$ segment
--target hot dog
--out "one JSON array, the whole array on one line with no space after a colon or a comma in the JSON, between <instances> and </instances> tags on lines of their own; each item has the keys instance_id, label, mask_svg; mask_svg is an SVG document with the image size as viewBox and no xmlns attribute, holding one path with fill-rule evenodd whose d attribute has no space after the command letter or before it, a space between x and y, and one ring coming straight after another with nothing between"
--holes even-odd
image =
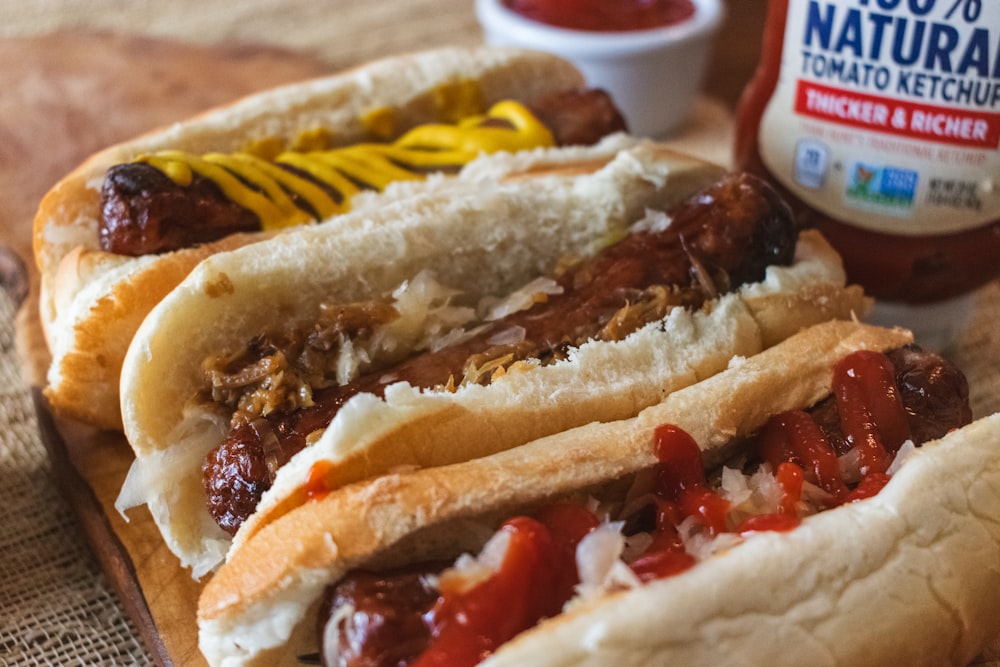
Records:
<instances>
[{"instance_id":1,"label":"hot dog","mask_svg":"<svg viewBox=\"0 0 1000 667\"><path fill-rule=\"evenodd\" d=\"M814 232L800 233L783 202L763 183L644 142L603 161L588 161L468 190L455 180L447 198L435 193L345 217L339 228L311 227L204 261L144 322L128 352L123 371L122 412L136 458L119 499L119 509L146 503L172 549L197 576L216 566L230 549L270 521L304 501L302 481L309 476L332 485L362 479L399 466L438 465L480 456L592 420L628 417L672 391L723 369L732 356L751 354L816 321L862 313L868 305L859 289L845 286L838 258ZM486 319L466 319L479 303L500 297L482 309ZM192 327L192 323L211 318L213 327ZM393 217L392 233L379 221Z\"/></svg>"},{"instance_id":2,"label":"hot dog","mask_svg":"<svg viewBox=\"0 0 1000 667\"><path fill-rule=\"evenodd\" d=\"M162 151L109 168L102 189L98 237L101 250L123 255L157 254L215 241L238 232L257 232L312 222L318 222L349 210L353 197L363 191L384 190L391 182L420 180L430 173L453 173L483 153L526 150L552 146L595 145L605 136L625 130L624 122L607 94L595 88L556 92L521 104L508 100L495 104L484 114L461 119L457 125L421 124L391 143L367 143L329 148L327 138L313 138L309 147L271 155L267 152L198 155L172 150Z\"/></svg>"},{"instance_id":3,"label":"hot dog","mask_svg":"<svg viewBox=\"0 0 1000 667\"><path fill-rule=\"evenodd\" d=\"M205 256L262 239L292 224L334 220L347 209L403 196L405 192L434 187L434 174L453 174L479 154L531 150L539 162L560 146L592 144L605 135L620 133L625 127L611 100L599 91L583 91L584 79L570 64L553 56L510 50L445 49L384 59L351 71L266 92L98 153L57 184L41 202L35 219L34 240L42 287L41 318L52 358L46 394L56 412L106 428L121 428L117 394L121 361L133 333L150 309ZM417 183L397 191L389 185L403 179Z\"/></svg>"},{"instance_id":4,"label":"hot dog","mask_svg":"<svg viewBox=\"0 0 1000 667\"><path fill-rule=\"evenodd\" d=\"M998 498L1000 414L970 423L967 383L949 361L911 347L909 332L827 321L676 393L632 419L586 425L475 461L439 468L392 474L337 490L312 489L312 500L262 529L208 582L199 604L200 645L210 664L291 664L301 659L340 665L419 665L966 664L997 631Z\"/></svg>"}]
</instances>

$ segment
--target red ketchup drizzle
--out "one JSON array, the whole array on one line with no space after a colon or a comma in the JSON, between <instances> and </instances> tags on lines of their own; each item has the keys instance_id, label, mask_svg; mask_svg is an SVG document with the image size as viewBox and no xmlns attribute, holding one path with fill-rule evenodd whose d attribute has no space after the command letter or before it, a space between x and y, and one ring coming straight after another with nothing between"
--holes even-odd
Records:
<instances>
[{"instance_id":1,"label":"red ketchup drizzle","mask_svg":"<svg viewBox=\"0 0 1000 667\"><path fill-rule=\"evenodd\" d=\"M330 490L325 479L327 474L333 467L333 462L324 459L316 462L310 467L308 478L305 485L305 494L308 500L319 500L328 495Z\"/></svg>"},{"instance_id":2,"label":"red ketchup drizzle","mask_svg":"<svg viewBox=\"0 0 1000 667\"><path fill-rule=\"evenodd\" d=\"M708 488L700 449L692 437L680 428L666 423L655 430L655 452L659 463L657 471L657 518L652 543L641 557L632 562L630 567L642 581L665 577L684 571L695 564L695 558L686 552L676 528L686 517L693 516L714 535L727 530L726 517L730 503Z\"/></svg>"},{"instance_id":3,"label":"red ketchup drizzle","mask_svg":"<svg viewBox=\"0 0 1000 667\"><path fill-rule=\"evenodd\" d=\"M850 355L835 366L833 388L843 431L848 441L861 455L861 474L885 472L902 443L911 437L908 422L896 384L893 366L884 354L870 351L859 351Z\"/></svg>"},{"instance_id":4,"label":"red ketchup drizzle","mask_svg":"<svg viewBox=\"0 0 1000 667\"><path fill-rule=\"evenodd\" d=\"M863 478L852 491L844 481L836 452L822 430L807 412L800 410L787 411L771 417L756 438L755 445L762 460L770 465L783 492L777 512L748 518L734 528L737 533L792 530L801 523L795 505L801 500L804 481L808 481L830 494L830 507L874 496L883 488L890 478L885 472L893 455L911 434L895 380L895 371L889 359L882 353L861 351L851 354L835 366L833 387L843 432L861 455ZM694 558L686 553L676 527L687 517L694 517L714 535L726 531L729 503L708 487L703 467L700 448L688 434L674 425L666 424L656 428L654 448L659 462L657 473L657 518L653 542L644 555L630 565L643 581L678 573L694 564Z\"/></svg>"},{"instance_id":5,"label":"red ketchup drizzle","mask_svg":"<svg viewBox=\"0 0 1000 667\"><path fill-rule=\"evenodd\" d=\"M844 500L845 503L853 502L874 496L888 483L890 476L885 473L873 472L865 476L856 487Z\"/></svg>"},{"instance_id":6,"label":"red ketchup drizzle","mask_svg":"<svg viewBox=\"0 0 1000 667\"><path fill-rule=\"evenodd\" d=\"M677 504L657 498L657 516L652 542L643 555L632 562L630 567L640 580L644 582L677 574L693 566L697 560L686 551L676 527L685 518Z\"/></svg>"},{"instance_id":7,"label":"red ketchup drizzle","mask_svg":"<svg viewBox=\"0 0 1000 667\"><path fill-rule=\"evenodd\" d=\"M778 465L775 475L777 481L783 491L783 496L779 508L780 514L796 515L796 505L801 498L804 476L804 472L800 466L791 462L783 462Z\"/></svg>"},{"instance_id":8,"label":"red ketchup drizzle","mask_svg":"<svg viewBox=\"0 0 1000 667\"><path fill-rule=\"evenodd\" d=\"M911 438L910 429L895 378L895 369L886 355L871 351L857 351L846 357L835 366L832 390L836 399L841 428L848 441L860 456L862 479L853 491L845 484L835 452L817 424L804 411L790 411L772 417L757 437L757 450L762 458L778 471L788 460L804 468L806 479L831 494L833 506L870 497L878 493L890 479L885 472L902 443Z\"/></svg>"},{"instance_id":9,"label":"red ketchup drizzle","mask_svg":"<svg viewBox=\"0 0 1000 667\"><path fill-rule=\"evenodd\" d=\"M773 514L766 514L750 517L746 519L737 527L735 532L742 534L767 531L774 532L784 532L789 531L800 525L801 520L798 516L782 513L775 513Z\"/></svg>"},{"instance_id":10,"label":"red ketchup drizzle","mask_svg":"<svg viewBox=\"0 0 1000 667\"><path fill-rule=\"evenodd\" d=\"M437 602L430 614L432 639L428 648L412 667L465 667L477 664L501 644L534 625L543 618L557 614L571 596L576 582L575 550L578 541L599 523L595 516L582 507L565 504L546 508L538 513L538 519L521 516L507 521L501 528L510 538L499 570L489 578L466 590L450 589L443 585Z\"/></svg>"},{"instance_id":11,"label":"red ketchup drizzle","mask_svg":"<svg viewBox=\"0 0 1000 667\"><path fill-rule=\"evenodd\" d=\"M598 518L581 506L562 502L542 508L534 518L521 516L507 521L501 528L510 538L500 569L491 577L467 590L449 589L443 585L437 604L429 614L432 630L431 644L412 667L465 667L477 664L501 644L545 618L556 614L571 597L578 578L574 553L581 539L598 525ZM882 354L864 351L851 354L836 365L833 386L843 431L860 451L868 469L853 491L844 482L833 447L807 412L796 410L773 415L755 440L760 457L771 465L783 493L778 512L748 518L735 527L737 534L792 530L801 523L796 508L801 496L805 479L830 493L832 506L877 495L890 478L885 472L891 456L910 435L890 360ZM642 582L677 574L695 565L695 558L687 553L676 527L688 517L694 517L713 535L726 532L730 503L708 487L699 446L687 432L669 423L656 427L654 447L659 464L656 473L656 524L651 545L630 566ZM328 468L315 464L310 475L310 496L327 490L321 479Z\"/></svg>"},{"instance_id":12,"label":"red ketchup drizzle","mask_svg":"<svg viewBox=\"0 0 1000 667\"><path fill-rule=\"evenodd\" d=\"M803 470L796 462L784 461L777 464L775 478L783 492L777 512L749 517L741 522L734 531L741 534L766 531L783 532L791 530L800 524L801 520L798 515L796 505L800 501L805 475Z\"/></svg>"},{"instance_id":13,"label":"red ketchup drizzle","mask_svg":"<svg viewBox=\"0 0 1000 667\"><path fill-rule=\"evenodd\" d=\"M556 503L542 508L535 513L534 517L548 529L557 551L557 558L560 565L559 570L554 575L554 589L553 600L557 608L548 612L546 616L556 614L565 602L573 596L575 586L580 582L576 564L576 549L581 540L601 523L592 512L576 504L570 503Z\"/></svg>"},{"instance_id":14,"label":"red ketchup drizzle","mask_svg":"<svg viewBox=\"0 0 1000 667\"><path fill-rule=\"evenodd\" d=\"M784 462L795 463L802 470L805 479L830 493L837 504L847 496L849 490L843 481L836 453L816 423L806 412L798 410L781 413L772 417L758 435L757 443L758 451L763 459L771 465L772 470L778 471Z\"/></svg>"},{"instance_id":15,"label":"red ketchup drizzle","mask_svg":"<svg viewBox=\"0 0 1000 667\"><path fill-rule=\"evenodd\" d=\"M657 495L676 506L684 517L693 516L713 534L723 532L727 529L726 516L729 509L729 503L709 488L705 477L700 448L690 435L675 425L667 424L658 427L655 432L655 452L659 462Z\"/></svg>"},{"instance_id":16,"label":"red ketchup drizzle","mask_svg":"<svg viewBox=\"0 0 1000 667\"><path fill-rule=\"evenodd\" d=\"M676 24L688 19L695 13L695 7L691 0L504 0L503 4L516 13L526 18L557 27L596 32L617 32L658 28Z\"/></svg>"}]
</instances>

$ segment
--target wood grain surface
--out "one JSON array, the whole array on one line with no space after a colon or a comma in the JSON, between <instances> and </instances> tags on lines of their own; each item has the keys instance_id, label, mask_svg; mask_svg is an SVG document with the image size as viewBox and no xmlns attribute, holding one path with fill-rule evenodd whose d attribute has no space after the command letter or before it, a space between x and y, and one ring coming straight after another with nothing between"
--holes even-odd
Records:
<instances>
[{"instance_id":1,"label":"wood grain surface","mask_svg":"<svg viewBox=\"0 0 1000 667\"><path fill-rule=\"evenodd\" d=\"M18 344L25 380L34 385L43 382L48 355L34 316L37 285L32 252L32 220L38 201L52 185L92 153L108 145L173 122L260 89L327 73L330 68L313 56L270 46L231 45L197 46L167 40L83 31L73 31L0 40L0 117L0 244L23 260L32 299L20 315ZM6 265L0 253L0 273ZM8 255L7 265L15 261Z\"/></svg>"},{"instance_id":2,"label":"wood grain surface","mask_svg":"<svg viewBox=\"0 0 1000 667\"><path fill-rule=\"evenodd\" d=\"M311 55L337 70L388 53L420 49L437 44L472 45L481 41L472 0L413 0L381 2L362 0L330 0L320 3L303 0L242 0L238 4L227 0L177 0L173 2L102 0L34 0L29 3L12 0L0 0L0 37L32 36L56 30L77 30L83 27L129 35L142 35L209 46L221 43L265 44ZM766 0L726 0L727 19L716 41L715 57L707 82L707 91L731 105L756 66L766 7Z\"/></svg>"}]
</instances>

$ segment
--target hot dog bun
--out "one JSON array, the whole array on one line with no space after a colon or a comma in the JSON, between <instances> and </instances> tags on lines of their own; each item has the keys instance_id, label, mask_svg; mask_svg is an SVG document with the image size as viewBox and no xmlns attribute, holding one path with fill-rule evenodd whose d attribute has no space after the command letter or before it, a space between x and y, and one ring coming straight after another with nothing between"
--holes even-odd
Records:
<instances>
[{"instance_id":1,"label":"hot dog bun","mask_svg":"<svg viewBox=\"0 0 1000 667\"><path fill-rule=\"evenodd\" d=\"M993 415L915 450L878 495L809 517L791 532L758 534L678 575L579 604L505 644L482 664L624 664L966 664L997 631L997 555L1000 551L999 498L1000 460L995 445L1000 434L1000 415ZM211 665L289 664L317 649L315 610L323 589L354 568L381 570L476 549L481 524L494 526L506 517L577 492L596 493L601 485L655 465L652 441L658 424L676 424L700 443L707 466L721 461L734 441L759 429L772 413L808 407L830 392L833 365L853 350L889 350L911 341L910 333L847 322L828 322L811 328L712 377L675 392L630 420L586 425L484 458L446 467L392 474L321 495L260 530L207 584L199 604L200 645Z\"/></svg>"},{"instance_id":2,"label":"hot dog bun","mask_svg":"<svg viewBox=\"0 0 1000 667\"><path fill-rule=\"evenodd\" d=\"M527 100L539 95L583 86L583 78L571 64L549 55L502 49L443 49L390 57L341 74L267 91L97 153L54 186L41 202L34 222L34 249L41 277L40 317L52 357L46 394L56 412L106 428L121 428L117 391L120 368L127 345L143 318L202 258L267 237L259 233L237 234L212 243L162 254L130 257L100 251L97 238L101 184L108 167L136 159L140 155L167 148L201 153L243 151L256 142L267 141L292 145L301 134L325 128L338 146L372 138L391 139L417 124L450 120L460 107L506 99Z\"/></svg>"},{"instance_id":3,"label":"hot dog bun","mask_svg":"<svg viewBox=\"0 0 1000 667\"><path fill-rule=\"evenodd\" d=\"M229 419L192 404L204 390L203 359L251 339L272 324L276 313L289 322L313 323L320 302L352 302L385 293L429 267L443 286L461 286L463 298L506 293L549 271L567 253L588 254L640 218L647 207L667 207L720 177L721 169L646 141L605 160L588 159L553 171L481 186L472 191L451 180L449 196L436 193L345 216L336 230L320 226L284 234L266 243L215 256L201 264L144 322L128 352L122 376L122 407L126 433L137 457L119 500L119 509L147 503L173 552L199 576L220 562L232 541L207 514L200 468L206 454L226 436ZM596 419L612 420L631 416L669 392L722 370L733 356L753 354L812 323L863 313L868 305L859 289L845 286L839 258L816 233L800 236L797 259L791 267L770 267L764 281L747 285L695 312L679 309L619 342L586 344L568 361L508 374L487 387L471 385L452 391L418 391L403 383L389 386L384 400L365 393L350 399L321 437L279 471L272 490L237 537L238 544L264 524L302 502L302 483L318 460L330 461L323 483L344 484L406 465L435 466L481 456ZM191 324L211 320L210 328Z\"/></svg>"},{"instance_id":4,"label":"hot dog bun","mask_svg":"<svg viewBox=\"0 0 1000 667\"><path fill-rule=\"evenodd\" d=\"M791 533L763 533L681 576L664 579L575 610L522 635L481 664L485 667L522 665L557 666L716 664L773 665L969 665L1000 629L997 562L1000 557L1000 531L995 520L998 510L1000 414L993 414L922 447L906 461L889 485L873 498L816 515Z\"/></svg>"}]
</instances>

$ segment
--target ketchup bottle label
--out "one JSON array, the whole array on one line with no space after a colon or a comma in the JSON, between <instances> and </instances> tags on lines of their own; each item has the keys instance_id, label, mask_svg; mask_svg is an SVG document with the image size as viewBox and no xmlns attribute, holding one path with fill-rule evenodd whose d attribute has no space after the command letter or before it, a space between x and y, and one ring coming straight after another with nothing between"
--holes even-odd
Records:
<instances>
[{"instance_id":1,"label":"ketchup bottle label","mask_svg":"<svg viewBox=\"0 0 1000 667\"><path fill-rule=\"evenodd\" d=\"M760 157L767 170L796 196L816 210L871 231L910 236L950 233L975 228L997 218L1000 202L1000 0L789 0L778 84L763 113L758 136Z\"/></svg>"}]
</instances>

